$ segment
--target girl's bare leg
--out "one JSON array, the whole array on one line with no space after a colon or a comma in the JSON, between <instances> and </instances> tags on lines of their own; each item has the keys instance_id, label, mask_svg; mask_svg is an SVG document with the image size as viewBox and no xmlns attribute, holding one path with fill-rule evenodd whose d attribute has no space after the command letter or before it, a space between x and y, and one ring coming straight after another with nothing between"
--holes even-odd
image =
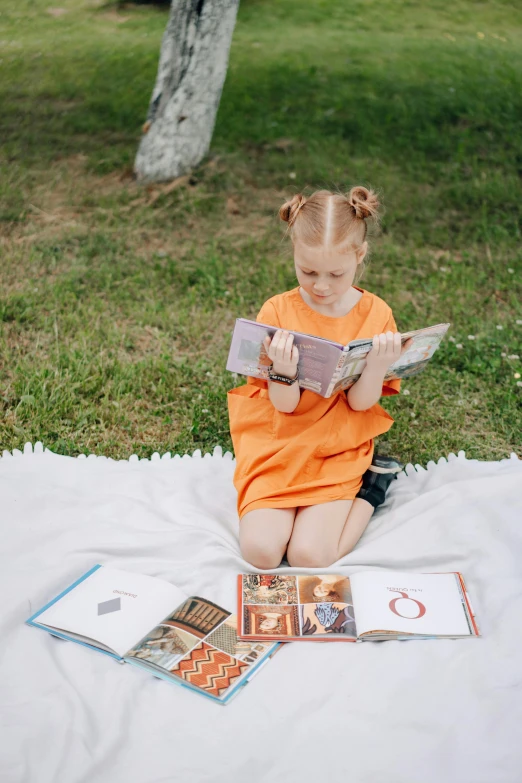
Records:
<instances>
[{"instance_id":1,"label":"girl's bare leg","mask_svg":"<svg viewBox=\"0 0 522 783\"><path fill-rule=\"evenodd\" d=\"M269 570L279 567L292 533L297 508L283 509L266 508L268 509L256 509L245 514L240 520L240 547L244 559L259 569Z\"/></svg>"},{"instance_id":2,"label":"girl's bare leg","mask_svg":"<svg viewBox=\"0 0 522 783\"><path fill-rule=\"evenodd\" d=\"M329 566L340 559L354 548L367 526L375 508L359 497L354 500L339 500L298 509L288 547L288 562L293 567L320 568Z\"/></svg>"}]
</instances>

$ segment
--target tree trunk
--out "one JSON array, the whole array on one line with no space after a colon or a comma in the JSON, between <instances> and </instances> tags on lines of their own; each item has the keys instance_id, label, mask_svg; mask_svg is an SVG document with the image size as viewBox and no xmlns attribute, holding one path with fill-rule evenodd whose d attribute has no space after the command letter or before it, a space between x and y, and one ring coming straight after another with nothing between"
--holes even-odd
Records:
<instances>
[{"instance_id":1,"label":"tree trunk","mask_svg":"<svg viewBox=\"0 0 522 783\"><path fill-rule=\"evenodd\" d=\"M135 162L135 173L141 182L157 182L170 180L185 173L200 162L209 149L223 85L227 69L229 52L239 0L172 0L169 20L162 41L158 72L140 145Z\"/></svg>"}]
</instances>

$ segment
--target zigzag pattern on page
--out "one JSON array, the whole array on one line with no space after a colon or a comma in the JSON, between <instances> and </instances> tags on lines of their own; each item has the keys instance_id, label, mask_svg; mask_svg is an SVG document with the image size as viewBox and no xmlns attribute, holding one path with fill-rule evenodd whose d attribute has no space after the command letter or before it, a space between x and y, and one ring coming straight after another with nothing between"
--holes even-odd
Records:
<instances>
[{"instance_id":1,"label":"zigzag pattern on page","mask_svg":"<svg viewBox=\"0 0 522 783\"><path fill-rule=\"evenodd\" d=\"M173 674L202 689L215 696L221 696L249 666L237 660L225 653L203 643L193 648L189 655L182 659L172 671Z\"/></svg>"}]
</instances>

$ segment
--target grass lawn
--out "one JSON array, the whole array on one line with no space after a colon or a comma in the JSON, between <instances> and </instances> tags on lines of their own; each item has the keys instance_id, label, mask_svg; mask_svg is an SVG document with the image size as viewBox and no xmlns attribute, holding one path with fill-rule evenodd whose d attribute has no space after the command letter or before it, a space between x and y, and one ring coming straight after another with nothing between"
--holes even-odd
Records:
<instances>
[{"instance_id":1,"label":"grass lawn","mask_svg":"<svg viewBox=\"0 0 522 783\"><path fill-rule=\"evenodd\" d=\"M130 174L156 71L160 42L167 18L165 9L77 0L2 0L0 16L0 447L12 449L37 439L61 454L97 453L117 457L230 446L225 393L238 382L224 368L235 317L253 317L267 297L295 285L290 249L276 215L282 200L303 188L369 185L379 190L386 208L381 232L373 237L371 262L361 284L390 303L402 331L449 320L454 343L447 339L426 371L402 386L410 393L383 402L397 422L379 448L421 464L461 448L478 459L497 459L522 450L522 257L520 220L522 197L522 7L514 0L430 0L242 0L211 151L199 169L180 188L138 187Z\"/></svg>"}]
</instances>

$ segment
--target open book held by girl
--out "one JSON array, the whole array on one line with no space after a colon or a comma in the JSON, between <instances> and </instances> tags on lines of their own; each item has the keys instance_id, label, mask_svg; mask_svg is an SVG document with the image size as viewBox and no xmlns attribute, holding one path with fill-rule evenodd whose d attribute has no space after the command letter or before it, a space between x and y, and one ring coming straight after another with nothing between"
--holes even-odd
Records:
<instances>
[{"instance_id":1,"label":"open book held by girl","mask_svg":"<svg viewBox=\"0 0 522 783\"><path fill-rule=\"evenodd\" d=\"M394 420L379 404L380 397L399 393L401 380L385 380L386 372L410 345L402 342L390 307L376 295L353 284L360 276L367 251L367 218L377 218L379 205L376 194L363 187L353 187L347 196L319 190L308 199L299 194L280 208L280 218L288 224L293 247L298 287L267 300L256 319L277 329L272 338L265 338L265 349L272 363L268 380L249 377L246 385L231 390L228 395L230 426L237 463L234 480L238 495L241 551L246 560L262 570L278 567L285 553L290 566L312 568L329 566L351 551L363 533L376 507L384 501L386 490L402 464L389 458L374 457L374 438L389 430ZM299 353L288 330L311 334L343 344L373 335L373 345L360 378L346 391L341 390L327 398L299 388L297 373Z\"/></svg>"}]
</instances>

